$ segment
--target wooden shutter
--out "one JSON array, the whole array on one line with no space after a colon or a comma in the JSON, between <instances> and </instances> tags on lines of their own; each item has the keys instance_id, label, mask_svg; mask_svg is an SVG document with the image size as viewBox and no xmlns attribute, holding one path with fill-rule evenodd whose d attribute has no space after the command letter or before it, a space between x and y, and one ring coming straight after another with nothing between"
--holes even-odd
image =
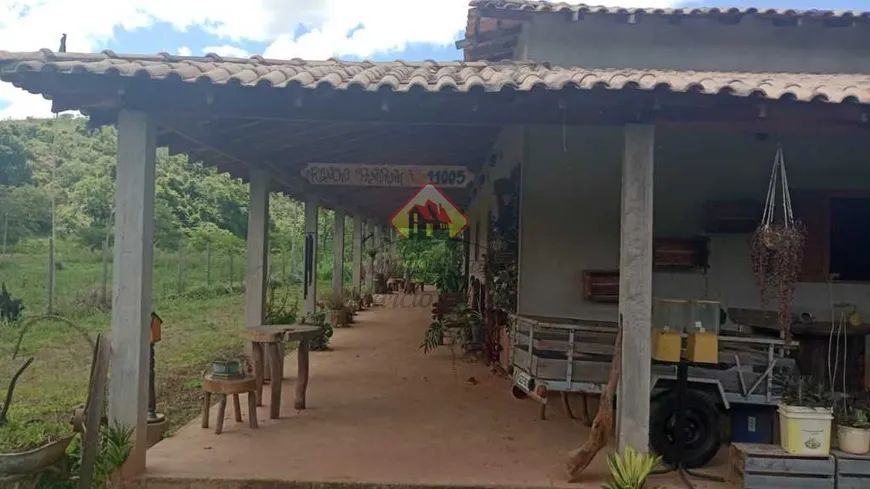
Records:
<instances>
[{"instance_id":1,"label":"wooden shutter","mask_svg":"<svg viewBox=\"0 0 870 489\"><path fill-rule=\"evenodd\" d=\"M828 194L822 191L792 191L792 197L795 216L806 226L807 234L807 239L804 252L803 269L800 281L807 282L827 282L829 270L829 258L830 212Z\"/></svg>"}]
</instances>

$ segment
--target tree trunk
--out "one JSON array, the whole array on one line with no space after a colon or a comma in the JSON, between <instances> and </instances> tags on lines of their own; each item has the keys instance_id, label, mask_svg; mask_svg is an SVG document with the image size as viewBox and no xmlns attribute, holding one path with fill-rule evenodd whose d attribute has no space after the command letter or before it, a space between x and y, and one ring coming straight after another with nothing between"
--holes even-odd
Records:
<instances>
[{"instance_id":1,"label":"tree trunk","mask_svg":"<svg viewBox=\"0 0 870 489\"><path fill-rule=\"evenodd\" d=\"M621 349L622 325L620 320L619 329L616 337L610 370L606 387L600 398L598 411L593 421L589 436L581 448L569 452L566 470L569 482L577 482L583 472L601 449L605 447L612 434L614 421L613 399L615 390L621 373Z\"/></svg>"}]
</instances>

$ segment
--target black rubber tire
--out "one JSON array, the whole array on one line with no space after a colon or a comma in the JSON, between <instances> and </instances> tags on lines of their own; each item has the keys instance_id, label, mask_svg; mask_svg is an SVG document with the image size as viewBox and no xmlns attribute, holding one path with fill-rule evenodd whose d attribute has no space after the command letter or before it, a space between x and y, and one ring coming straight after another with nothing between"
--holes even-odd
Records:
<instances>
[{"instance_id":1,"label":"black rubber tire","mask_svg":"<svg viewBox=\"0 0 870 489\"><path fill-rule=\"evenodd\" d=\"M715 457L719 450L721 443L719 418L720 414L716 405L705 395L689 389L686 400L686 443L683 453L683 467L689 469L703 467ZM661 456L665 463L672 466L677 462L674 438L673 434L677 412L677 403L676 392L672 392L654 401L651 407L650 424L650 444L653 451Z\"/></svg>"}]
</instances>

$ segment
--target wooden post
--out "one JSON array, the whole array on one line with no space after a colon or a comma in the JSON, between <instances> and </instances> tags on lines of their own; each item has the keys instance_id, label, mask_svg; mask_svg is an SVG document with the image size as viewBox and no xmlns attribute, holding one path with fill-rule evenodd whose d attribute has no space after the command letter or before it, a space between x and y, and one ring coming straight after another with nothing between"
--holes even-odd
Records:
<instances>
[{"instance_id":1,"label":"wooden post","mask_svg":"<svg viewBox=\"0 0 870 489\"><path fill-rule=\"evenodd\" d=\"M361 285L362 249L362 218L358 215L353 215L352 237L353 241L352 260L352 292L355 296L361 294Z\"/></svg>"},{"instance_id":2,"label":"wooden post","mask_svg":"<svg viewBox=\"0 0 870 489\"><path fill-rule=\"evenodd\" d=\"M146 454L150 331L152 296L156 129L154 120L145 113L123 110L118 115L114 263L114 291L113 296L109 396L109 420L133 429L135 443L127 462L131 474L144 471Z\"/></svg>"},{"instance_id":3,"label":"wooden post","mask_svg":"<svg viewBox=\"0 0 870 489\"><path fill-rule=\"evenodd\" d=\"M306 316L314 314L316 310L317 260L318 209L318 203L315 197L307 196L305 203L305 220L304 224L305 234L304 260L303 279L303 288L304 308L303 312Z\"/></svg>"},{"instance_id":4,"label":"wooden post","mask_svg":"<svg viewBox=\"0 0 870 489\"><path fill-rule=\"evenodd\" d=\"M4 219L3 220L2 248L2 255L6 255L7 250L8 228L8 211L3 214Z\"/></svg>"},{"instance_id":5,"label":"wooden post","mask_svg":"<svg viewBox=\"0 0 870 489\"><path fill-rule=\"evenodd\" d=\"M345 212L340 209L336 209L334 213L333 253L332 288L332 294L338 296L343 295L343 280L344 258L344 236Z\"/></svg>"},{"instance_id":6,"label":"wooden post","mask_svg":"<svg viewBox=\"0 0 870 489\"><path fill-rule=\"evenodd\" d=\"M108 268L109 246L109 234L107 232L103 242L102 255L102 271L101 294L101 306L109 306L108 297Z\"/></svg>"},{"instance_id":7,"label":"wooden post","mask_svg":"<svg viewBox=\"0 0 870 489\"><path fill-rule=\"evenodd\" d=\"M210 241L206 241L206 278L207 286L210 290L211 286L211 262L212 260L211 245Z\"/></svg>"},{"instance_id":8,"label":"wooden post","mask_svg":"<svg viewBox=\"0 0 870 489\"><path fill-rule=\"evenodd\" d=\"M618 407L617 430L618 449L622 452L628 445L641 452L648 451L649 431L651 352L652 267L654 127L650 125L627 125L624 130L624 149L622 167L620 268L619 291L619 313L623 324L621 367L621 378L618 385L617 403Z\"/></svg>"},{"instance_id":9,"label":"wooden post","mask_svg":"<svg viewBox=\"0 0 870 489\"><path fill-rule=\"evenodd\" d=\"M178 298L183 297L184 291L184 243L182 238L179 242L178 255L178 266L177 289L177 294Z\"/></svg>"}]
</instances>

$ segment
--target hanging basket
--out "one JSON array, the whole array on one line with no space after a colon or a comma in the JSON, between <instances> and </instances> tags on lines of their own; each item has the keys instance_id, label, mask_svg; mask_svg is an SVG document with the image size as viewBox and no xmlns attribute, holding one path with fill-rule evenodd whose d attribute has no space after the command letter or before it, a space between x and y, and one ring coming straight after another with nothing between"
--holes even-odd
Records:
<instances>
[{"instance_id":1,"label":"hanging basket","mask_svg":"<svg viewBox=\"0 0 870 489\"><path fill-rule=\"evenodd\" d=\"M796 284L802 271L804 246L806 241L806 230L800 221L794 218L782 148L778 148L771 172L762 220L753 236L751 250L753 268L759 288L763 308L771 294L777 298L779 324L784 339L790 340L790 331L791 319L790 306ZM782 215L779 219L776 215L777 187L781 188Z\"/></svg>"}]
</instances>

